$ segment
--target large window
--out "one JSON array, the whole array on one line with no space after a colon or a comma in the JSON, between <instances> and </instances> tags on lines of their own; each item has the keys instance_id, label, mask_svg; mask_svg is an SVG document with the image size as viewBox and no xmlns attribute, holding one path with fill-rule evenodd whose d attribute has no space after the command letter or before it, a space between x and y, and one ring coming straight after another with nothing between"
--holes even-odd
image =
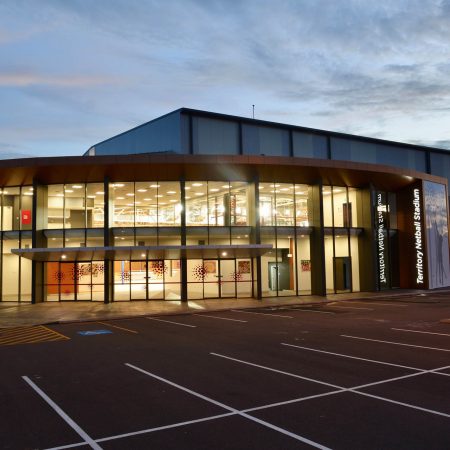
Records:
<instances>
[{"instance_id":1,"label":"large window","mask_svg":"<svg viewBox=\"0 0 450 450\"><path fill-rule=\"evenodd\" d=\"M112 208L112 221L111 225L114 227L153 227L180 226L181 201L180 194L180 186L178 182L115 182L110 185L110 196Z\"/></svg>"},{"instance_id":2,"label":"large window","mask_svg":"<svg viewBox=\"0 0 450 450\"><path fill-rule=\"evenodd\" d=\"M261 226L308 226L310 220L308 208L308 186L280 183L259 183L259 209Z\"/></svg>"},{"instance_id":3,"label":"large window","mask_svg":"<svg viewBox=\"0 0 450 450\"><path fill-rule=\"evenodd\" d=\"M246 226L248 222L249 207L251 206L250 197L250 192L251 186L244 182L215 182L197 181L195 182L186 182L185 188L186 212L186 222L187 226L205 225L214 226Z\"/></svg>"},{"instance_id":4,"label":"large window","mask_svg":"<svg viewBox=\"0 0 450 450\"><path fill-rule=\"evenodd\" d=\"M88 184L78 183L76 184L66 184L50 185L46 187L47 191L47 212L45 228L52 229L93 228L103 227L104 223L104 198L103 183L90 183Z\"/></svg>"}]
</instances>

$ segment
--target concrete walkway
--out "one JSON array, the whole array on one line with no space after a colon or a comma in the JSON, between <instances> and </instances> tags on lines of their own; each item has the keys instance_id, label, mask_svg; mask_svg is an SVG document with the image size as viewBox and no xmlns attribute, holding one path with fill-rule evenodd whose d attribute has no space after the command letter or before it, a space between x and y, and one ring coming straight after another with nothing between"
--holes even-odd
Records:
<instances>
[{"instance_id":1,"label":"concrete walkway","mask_svg":"<svg viewBox=\"0 0 450 450\"><path fill-rule=\"evenodd\" d=\"M186 314L234 309L261 308L294 305L322 304L333 301L347 301L394 298L401 301L404 296L406 301L431 302L436 302L431 291L396 290L373 293L355 293L330 295L326 297L314 296L265 298L261 301L249 298L241 299L227 299L197 300L184 303L177 301L147 301L117 302L109 304L98 302L51 302L35 304L19 304L12 302L0 303L0 328L4 328L31 325L85 321L94 321L144 316ZM441 296L443 291L438 291Z\"/></svg>"}]
</instances>

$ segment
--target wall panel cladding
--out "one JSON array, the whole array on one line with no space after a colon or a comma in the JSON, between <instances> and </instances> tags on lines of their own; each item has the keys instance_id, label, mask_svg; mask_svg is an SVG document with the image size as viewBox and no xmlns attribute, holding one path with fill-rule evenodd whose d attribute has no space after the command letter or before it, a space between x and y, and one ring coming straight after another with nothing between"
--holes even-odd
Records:
<instances>
[{"instance_id":1,"label":"wall panel cladding","mask_svg":"<svg viewBox=\"0 0 450 450\"><path fill-rule=\"evenodd\" d=\"M192 121L193 147L193 154L200 154L236 155L239 154L239 127L237 122L218 120L193 116Z\"/></svg>"},{"instance_id":2,"label":"wall panel cladding","mask_svg":"<svg viewBox=\"0 0 450 450\"><path fill-rule=\"evenodd\" d=\"M420 150L403 148L390 145L386 145L341 138L331 137L331 158L337 160L343 160L388 165L416 170L422 172L426 172L426 155L425 151Z\"/></svg>"}]
</instances>

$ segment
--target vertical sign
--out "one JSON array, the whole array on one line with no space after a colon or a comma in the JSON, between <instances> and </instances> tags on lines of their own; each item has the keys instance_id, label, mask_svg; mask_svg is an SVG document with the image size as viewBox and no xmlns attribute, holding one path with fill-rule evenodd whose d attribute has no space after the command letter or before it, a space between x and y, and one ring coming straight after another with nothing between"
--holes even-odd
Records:
<instances>
[{"instance_id":1,"label":"vertical sign","mask_svg":"<svg viewBox=\"0 0 450 450\"><path fill-rule=\"evenodd\" d=\"M378 280L381 288L385 288L388 287L387 274L388 267L387 260L388 256L386 247L387 241L387 222L386 224L387 210L386 203L383 198L385 194L378 191L376 201L376 238L377 244L378 276Z\"/></svg>"},{"instance_id":2,"label":"vertical sign","mask_svg":"<svg viewBox=\"0 0 450 450\"><path fill-rule=\"evenodd\" d=\"M416 280L416 284L420 287L424 287L424 252L422 232L422 222L421 218L422 214L421 207L421 199L420 192L419 188L413 188L413 215L414 237L415 256Z\"/></svg>"}]
</instances>

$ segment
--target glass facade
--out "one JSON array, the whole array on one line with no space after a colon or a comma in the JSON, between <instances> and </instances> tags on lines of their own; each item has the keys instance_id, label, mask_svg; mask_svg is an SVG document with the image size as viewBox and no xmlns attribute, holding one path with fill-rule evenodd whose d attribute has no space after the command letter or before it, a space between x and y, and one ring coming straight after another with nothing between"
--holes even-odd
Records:
<instances>
[{"instance_id":1,"label":"glass facade","mask_svg":"<svg viewBox=\"0 0 450 450\"><path fill-rule=\"evenodd\" d=\"M32 260L12 254L10 250L32 248L33 220L37 222L35 239L39 247L52 249L96 247L128 248L143 247L143 253L135 260L117 256L111 260L65 261L61 258L42 263L43 301L105 301L105 282L110 290L110 301L153 300L181 300L185 282L188 299L254 297L291 296L311 294L314 274L322 263L314 263L314 249L320 244L314 237L316 227L324 227L323 247L326 293L360 291L360 258L364 219L362 190L356 188L341 186L318 186L281 182L268 182L188 180L184 182L174 181L150 181L40 185L3 188L1 198L2 247L1 270L2 278L1 301L31 302L32 292ZM397 229L396 196L392 193L376 191L376 197L381 201L372 208L384 215L386 225L381 234L381 246L387 248L386 267L389 274L384 288L398 286L398 275L395 271ZM148 259L145 247L152 246L176 247L184 244L190 246L224 246L225 250L216 258L196 257L160 259ZM270 246L260 256L234 257L227 255L226 246L249 246L257 244ZM313 201L313 192L319 188L323 214L319 217ZM40 208L33 213L33 195ZM181 278L184 263L186 278ZM105 276L108 267L110 275Z\"/></svg>"}]
</instances>

